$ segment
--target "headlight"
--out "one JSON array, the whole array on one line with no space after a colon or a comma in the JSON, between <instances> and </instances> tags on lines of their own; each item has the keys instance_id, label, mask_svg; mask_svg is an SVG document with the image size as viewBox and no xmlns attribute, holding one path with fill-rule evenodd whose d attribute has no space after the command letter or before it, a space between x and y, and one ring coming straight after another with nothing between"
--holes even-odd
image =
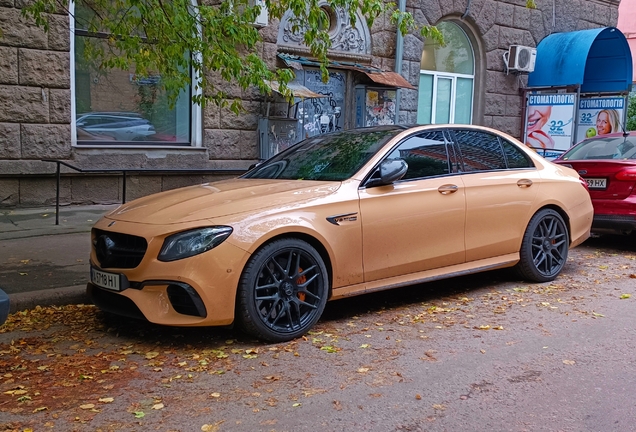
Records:
<instances>
[{"instance_id":1,"label":"headlight","mask_svg":"<svg viewBox=\"0 0 636 432\"><path fill-rule=\"evenodd\" d=\"M228 226L215 226L185 231L172 235L166 238L158 257L159 261L172 261L182 259L202 253L214 248L223 242L232 233L233 229Z\"/></svg>"}]
</instances>

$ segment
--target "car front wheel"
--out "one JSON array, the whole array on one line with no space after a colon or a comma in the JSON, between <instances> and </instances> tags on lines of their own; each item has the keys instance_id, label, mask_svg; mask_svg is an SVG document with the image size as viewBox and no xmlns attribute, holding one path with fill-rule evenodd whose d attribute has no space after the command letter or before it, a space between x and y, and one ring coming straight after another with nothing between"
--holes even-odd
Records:
<instances>
[{"instance_id":1,"label":"car front wheel","mask_svg":"<svg viewBox=\"0 0 636 432\"><path fill-rule=\"evenodd\" d=\"M319 253L310 244L298 239L281 239L269 243L254 254L247 264L239 283L237 298L237 320L244 331L261 339L272 342L282 342L296 338L306 333L319 319L324 309L329 291L327 270Z\"/></svg>"},{"instance_id":2,"label":"car front wheel","mask_svg":"<svg viewBox=\"0 0 636 432\"><path fill-rule=\"evenodd\" d=\"M554 280L562 270L567 260L569 245L569 235L564 221L559 213L550 209L542 209L535 214L530 221L523 238L520 251L520 260L516 267L517 273L524 279L536 282L546 282Z\"/></svg>"}]
</instances>

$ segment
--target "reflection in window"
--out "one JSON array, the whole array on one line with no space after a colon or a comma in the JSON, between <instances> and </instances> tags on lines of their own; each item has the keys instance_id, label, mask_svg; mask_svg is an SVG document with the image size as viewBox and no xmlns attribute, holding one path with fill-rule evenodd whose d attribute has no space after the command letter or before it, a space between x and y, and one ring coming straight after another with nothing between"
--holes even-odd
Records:
<instances>
[{"instance_id":1,"label":"reflection in window","mask_svg":"<svg viewBox=\"0 0 636 432\"><path fill-rule=\"evenodd\" d=\"M493 170L506 169L506 163L501 143L498 137L492 134L486 132L469 130L458 130L454 132L455 143L458 145L463 161L463 171L468 172Z\"/></svg>"},{"instance_id":2,"label":"reflection in window","mask_svg":"<svg viewBox=\"0 0 636 432\"><path fill-rule=\"evenodd\" d=\"M422 55L419 87L417 123L422 124L440 124L445 123L470 124L472 120L473 93L475 64L472 46L465 32L455 23L448 21L436 25L444 37L444 47L435 41L427 41Z\"/></svg>"},{"instance_id":3,"label":"reflection in window","mask_svg":"<svg viewBox=\"0 0 636 432\"><path fill-rule=\"evenodd\" d=\"M191 140L191 96L189 88L181 92L175 104L171 107L167 94L160 87L161 76L138 77L134 73L134 67L127 71L112 69L106 71L88 59L86 53L92 50L108 50L103 34L95 33L89 24L94 13L82 3L76 3L74 12L75 24L74 53L75 81L74 85L77 139L78 144L88 144L95 141L117 144L123 142L161 144L189 144Z\"/></svg>"},{"instance_id":4,"label":"reflection in window","mask_svg":"<svg viewBox=\"0 0 636 432\"><path fill-rule=\"evenodd\" d=\"M402 180L431 177L449 174L451 170L447 153L447 148L443 133L440 131L430 131L409 138L398 146L388 157L389 159L402 158L408 163L408 169Z\"/></svg>"},{"instance_id":5,"label":"reflection in window","mask_svg":"<svg viewBox=\"0 0 636 432\"><path fill-rule=\"evenodd\" d=\"M501 141L503 146L504 152L506 156L507 165L509 169L527 168L534 167L534 165L531 161L529 157L515 146L509 142L502 139Z\"/></svg>"}]
</instances>

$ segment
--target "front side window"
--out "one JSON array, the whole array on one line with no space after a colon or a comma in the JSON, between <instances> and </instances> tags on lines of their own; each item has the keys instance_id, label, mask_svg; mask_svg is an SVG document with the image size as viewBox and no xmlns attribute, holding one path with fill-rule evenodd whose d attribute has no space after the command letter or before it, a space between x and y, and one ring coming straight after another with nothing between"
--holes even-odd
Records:
<instances>
[{"instance_id":1,"label":"front side window","mask_svg":"<svg viewBox=\"0 0 636 432\"><path fill-rule=\"evenodd\" d=\"M445 44L441 45L435 41L427 42L422 55L419 87L417 124L442 124L447 123L470 124L472 120L473 95L475 63L473 48L465 32L455 23L447 21L436 25L443 35Z\"/></svg>"},{"instance_id":2,"label":"front side window","mask_svg":"<svg viewBox=\"0 0 636 432\"><path fill-rule=\"evenodd\" d=\"M166 93L160 88L161 76L155 75L144 77L136 76L132 67L128 70L112 69L104 70L89 59L88 52L92 50L108 50L106 39L111 35L87 31L93 12L82 3L76 3L72 14L74 21L73 41L74 59L74 81L72 85L74 100L76 143L80 145L95 144L188 145L192 144L191 132L192 128L191 116L192 108L190 88L181 91L175 104L171 104Z\"/></svg>"},{"instance_id":3,"label":"front side window","mask_svg":"<svg viewBox=\"0 0 636 432\"><path fill-rule=\"evenodd\" d=\"M398 145L396 149L389 154L388 159L400 158L405 160L408 165L407 173L403 176L401 180L408 180L446 175L452 172L452 167L447 150L447 142L441 130L426 132L410 137Z\"/></svg>"}]
</instances>

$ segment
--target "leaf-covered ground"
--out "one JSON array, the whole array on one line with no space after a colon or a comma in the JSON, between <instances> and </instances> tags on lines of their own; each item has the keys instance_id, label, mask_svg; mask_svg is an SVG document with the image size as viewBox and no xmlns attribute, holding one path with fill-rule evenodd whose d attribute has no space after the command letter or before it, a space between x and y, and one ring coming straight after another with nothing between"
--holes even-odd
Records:
<instances>
[{"instance_id":1,"label":"leaf-covered ground","mask_svg":"<svg viewBox=\"0 0 636 432\"><path fill-rule=\"evenodd\" d=\"M262 344L230 329L183 329L154 326L148 323L109 317L89 305L37 308L12 314L0 331L0 430L16 431L67 430L113 431L117 430L204 431L242 430L243 426L259 430L289 430L290 418L301 416L312 400L329 406L330 416L377 407L377 400L385 400L396 385L417 381L406 372L411 365L440 362L456 349L453 345L462 340L462 350L483 355L493 346L510 346L520 342L518 333L532 326L532 331L549 335L552 322L569 323L603 319L613 311L606 304L636 301L636 252L585 246L573 250L566 271L553 283L531 284L515 281L508 272L493 272L369 295L330 303L321 322L304 338L281 344ZM448 402L430 400L424 391L415 390L403 397L426 403L424 421L433 424L445 413ZM561 367L576 367L576 359L560 358ZM527 372L518 379L533 381L533 372ZM322 420L314 408L311 412L317 426ZM348 424L361 430L379 430L369 426ZM342 430L329 422L321 430ZM461 396L466 399L479 385ZM360 400L352 399L351 394L362 394ZM400 421L395 421L395 430L400 430Z\"/></svg>"}]
</instances>

